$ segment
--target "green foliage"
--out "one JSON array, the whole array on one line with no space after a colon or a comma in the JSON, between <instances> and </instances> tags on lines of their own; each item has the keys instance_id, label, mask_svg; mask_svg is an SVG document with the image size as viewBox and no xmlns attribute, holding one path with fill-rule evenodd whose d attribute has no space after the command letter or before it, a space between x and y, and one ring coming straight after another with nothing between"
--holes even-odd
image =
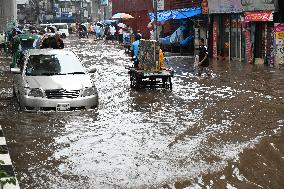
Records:
<instances>
[{"instance_id":1,"label":"green foliage","mask_svg":"<svg viewBox=\"0 0 284 189\"><path fill-rule=\"evenodd\" d=\"M0 146L0 154L6 154L7 152L7 148L3 147L5 146ZM1 164L1 163L0 162L0 164Z\"/></svg>"},{"instance_id":2,"label":"green foliage","mask_svg":"<svg viewBox=\"0 0 284 189\"><path fill-rule=\"evenodd\" d=\"M17 185L16 184L16 178L14 177L9 178L5 179L2 178L9 177L9 176L5 171L1 169L1 166L0 168L0 185L4 186L4 185L8 183L9 184ZM0 166L4 164L6 163L2 160L0 160Z\"/></svg>"}]
</instances>

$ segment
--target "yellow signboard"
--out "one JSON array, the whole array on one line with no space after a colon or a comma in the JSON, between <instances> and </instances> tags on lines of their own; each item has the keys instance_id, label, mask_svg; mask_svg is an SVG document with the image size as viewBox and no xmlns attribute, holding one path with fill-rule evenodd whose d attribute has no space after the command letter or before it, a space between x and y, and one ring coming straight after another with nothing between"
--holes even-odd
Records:
<instances>
[{"instance_id":1,"label":"yellow signboard","mask_svg":"<svg viewBox=\"0 0 284 189\"><path fill-rule=\"evenodd\" d=\"M284 39L284 31L280 31L282 32L276 32L276 39Z\"/></svg>"}]
</instances>

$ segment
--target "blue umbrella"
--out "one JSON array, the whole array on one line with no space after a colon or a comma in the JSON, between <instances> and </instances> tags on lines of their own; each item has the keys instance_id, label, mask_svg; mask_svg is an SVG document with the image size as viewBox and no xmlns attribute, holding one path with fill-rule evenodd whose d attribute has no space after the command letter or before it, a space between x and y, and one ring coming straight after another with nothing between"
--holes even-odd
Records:
<instances>
[{"instance_id":1,"label":"blue umbrella","mask_svg":"<svg viewBox=\"0 0 284 189\"><path fill-rule=\"evenodd\" d=\"M117 20L104 20L103 23L106 24L110 25L117 22Z\"/></svg>"},{"instance_id":2,"label":"blue umbrella","mask_svg":"<svg viewBox=\"0 0 284 189\"><path fill-rule=\"evenodd\" d=\"M19 34L23 34L24 32L18 28L16 26L15 31Z\"/></svg>"}]
</instances>

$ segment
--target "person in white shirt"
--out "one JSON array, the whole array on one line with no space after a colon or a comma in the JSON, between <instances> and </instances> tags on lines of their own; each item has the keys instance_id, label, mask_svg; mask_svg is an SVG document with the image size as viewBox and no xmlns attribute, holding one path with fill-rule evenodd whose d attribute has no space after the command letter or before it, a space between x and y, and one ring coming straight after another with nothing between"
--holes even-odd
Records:
<instances>
[{"instance_id":1,"label":"person in white shirt","mask_svg":"<svg viewBox=\"0 0 284 189\"><path fill-rule=\"evenodd\" d=\"M115 28L112 24L110 27L111 40L113 41L115 38L116 29Z\"/></svg>"}]
</instances>

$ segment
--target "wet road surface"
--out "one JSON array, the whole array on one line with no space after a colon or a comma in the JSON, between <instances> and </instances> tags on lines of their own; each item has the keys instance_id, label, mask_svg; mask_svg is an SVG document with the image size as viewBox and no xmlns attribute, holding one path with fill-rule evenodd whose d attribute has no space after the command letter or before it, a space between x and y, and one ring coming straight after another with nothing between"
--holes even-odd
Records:
<instances>
[{"instance_id":1,"label":"wet road surface","mask_svg":"<svg viewBox=\"0 0 284 189\"><path fill-rule=\"evenodd\" d=\"M97 73L92 75L99 92L99 105L97 109L89 111L32 113L20 112L16 100L12 94L12 78L8 72L11 59L0 56L1 69L0 82L0 123L3 129L21 188L58 189L135 188L255 188L282 188L284 184L284 134L283 130L284 118L284 71L262 66L245 65L240 63L214 62L211 69L212 77L196 77L193 68L193 58L170 56L168 64L176 71L173 80L173 90L151 89L131 90L126 66L131 65L129 57L124 54L124 50L111 43L82 39L71 38L66 40L66 46L79 56L86 67L97 67Z\"/></svg>"}]
</instances>

